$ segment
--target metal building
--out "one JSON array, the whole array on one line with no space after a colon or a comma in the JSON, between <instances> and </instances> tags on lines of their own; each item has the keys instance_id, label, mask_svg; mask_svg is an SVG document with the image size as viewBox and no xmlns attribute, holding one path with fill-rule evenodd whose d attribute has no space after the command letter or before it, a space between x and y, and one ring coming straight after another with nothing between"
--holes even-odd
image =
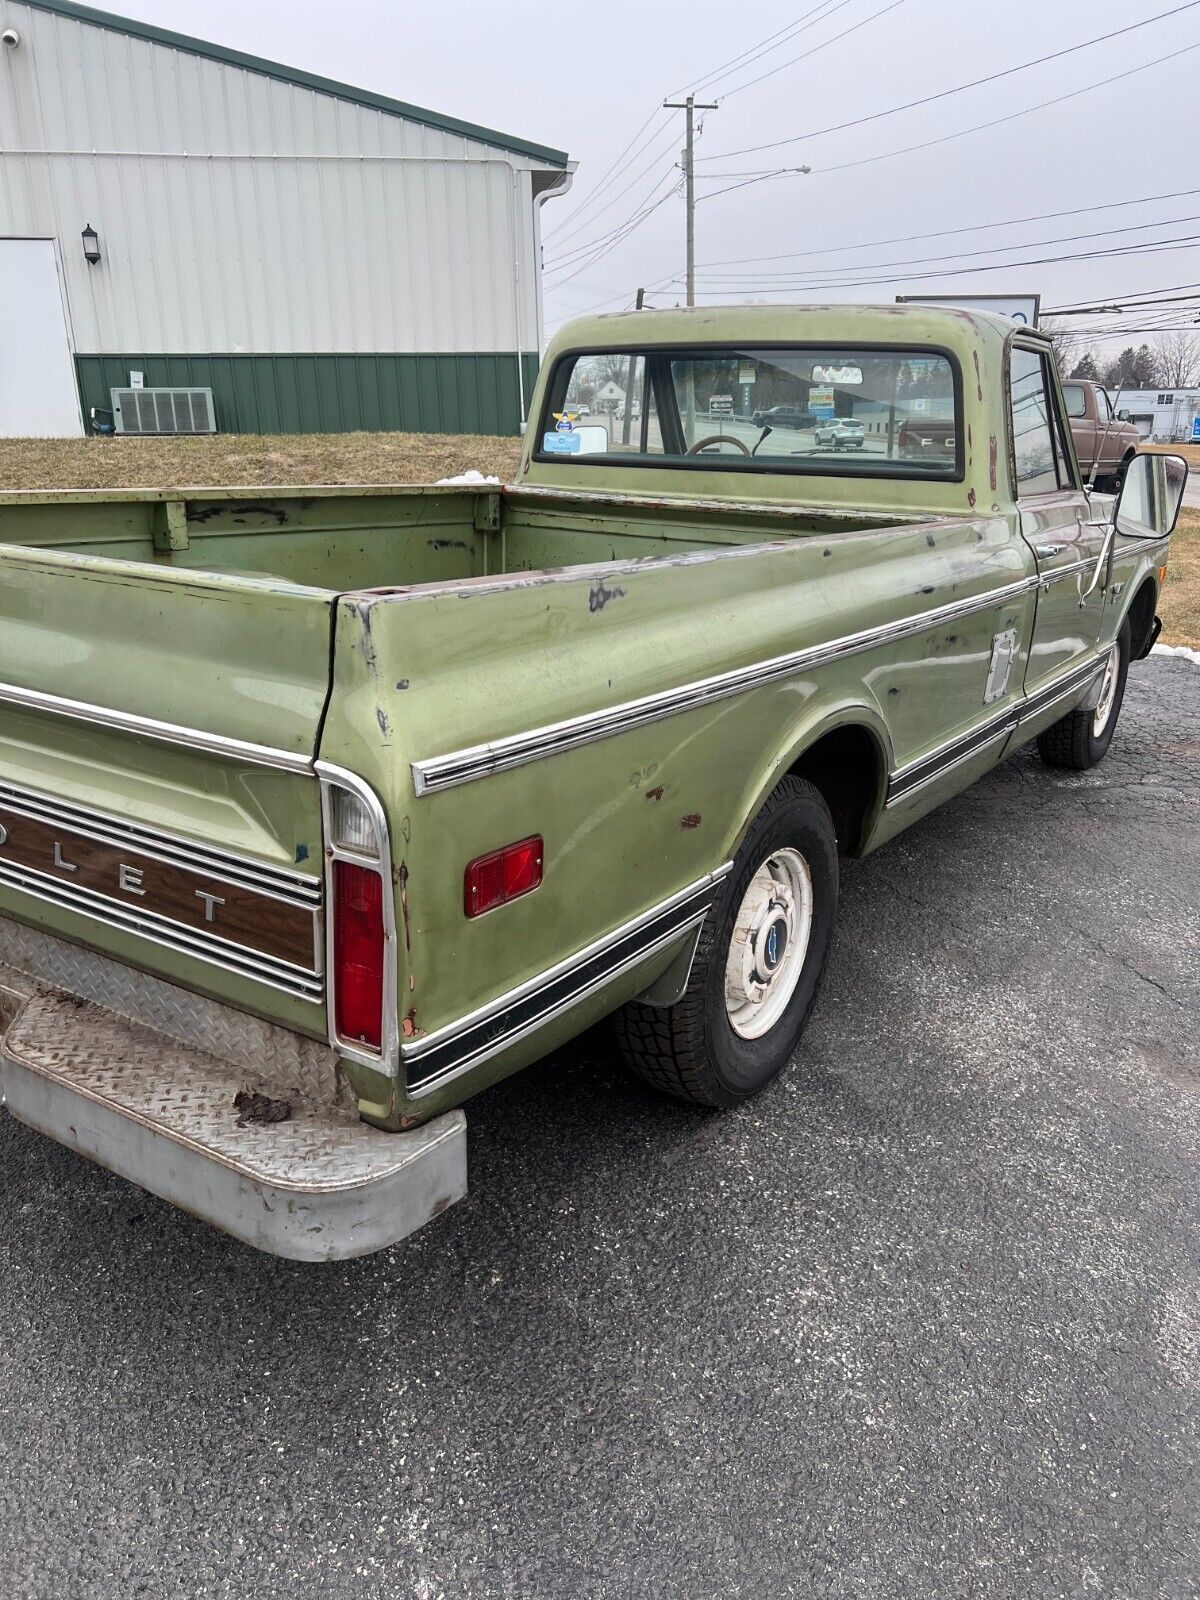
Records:
<instances>
[{"instance_id":1,"label":"metal building","mask_svg":"<svg viewBox=\"0 0 1200 1600\"><path fill-rule=\"evenodd\" d=\"M1142 438L1155 442L1200 442L1200 389L1191 387L1168 390L1109 390L1109 396L1118 413L1136 425Z\"/></svg>"},{"instance_id":2,"label":"metal building","mask_svg":"<svg viewBox=\"0 0 1200 1600\"><path fill-rule=\"evenodd\" d=\"M224 48L62 0L0 1L0 435L79 432L115 389L160 386L211 387L218 429L245 432L381 429L514 433L522 420L541 345L540 206L569 186L573 166L565 153Z\"/></svg>"}]
</instances>

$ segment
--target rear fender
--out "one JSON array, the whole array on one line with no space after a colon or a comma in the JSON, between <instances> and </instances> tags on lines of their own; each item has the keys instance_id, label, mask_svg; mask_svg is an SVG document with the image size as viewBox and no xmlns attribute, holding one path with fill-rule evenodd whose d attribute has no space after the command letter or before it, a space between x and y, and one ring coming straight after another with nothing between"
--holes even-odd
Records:
<instances>
[{"instance_id":1,"label":"rear fender","mask_svg":"<svg viewBox=\"0 0 1200 1600\"><path fill-rule=\"evenodd\" d=\"M736 831L727 842L723 859L732 859L739 849L752 823L779 782L826 735L844 728L861 728L870 736L877 753L877 780L862 830L863 842L869 838L884 802L888 774L894 765L891 738L878 708L866 701L847 701L834 706L810 707L787 728L779 742L748 775L736 813L739 819Z\"/></svg>"}]
</instances>

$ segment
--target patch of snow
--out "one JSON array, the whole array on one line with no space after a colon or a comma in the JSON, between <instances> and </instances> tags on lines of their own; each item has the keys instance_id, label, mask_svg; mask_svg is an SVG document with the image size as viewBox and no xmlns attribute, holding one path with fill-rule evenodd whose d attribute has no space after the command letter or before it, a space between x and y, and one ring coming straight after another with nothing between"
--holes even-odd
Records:
<instances>
[{"instance_id":1,"label":"patch of snow","mask_svg":"<svg viewBox=\"0 0 1200 1600\"><path fill-rule=\"evenodd\" d=\"M1200 666L1200 649L1186 646L1176 646L1161 644L1154 644L1151 654L1180 656Z\"/></svg>"},{"instance_id":2,"label":"patch of snow","mask_svg":"<svg viewBox=\"0 0 1200 1600\"><path fill-rule=\"evenodd\" d=\"M456 476L444 478L437 480L437 486L480 485L499 485L501 481L498 477L490 475L485 476L475 469L469 469Z\"/></svg>"}]
</instances>

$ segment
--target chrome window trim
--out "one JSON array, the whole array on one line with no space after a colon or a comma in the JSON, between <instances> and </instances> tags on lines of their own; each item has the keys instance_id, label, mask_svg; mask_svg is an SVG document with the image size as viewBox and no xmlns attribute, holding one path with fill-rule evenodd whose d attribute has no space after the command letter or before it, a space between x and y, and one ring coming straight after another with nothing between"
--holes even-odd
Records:
<instances>
[{"instance_id":1,"label":"chrome window trim","mask_svg":"<svg viewBox=\"0 0 1200 1600\"><path fill-rule=\"evenodd\" d=\"M400 1049L397 932L389 829L385 809L372 787L356 774L333 763L318 760L313 764L321 789L325 891L325 992L329 1043L340 1055L394 1077L399 1069ZM383 1012L379 1053L351 1039L345 1039L337 1033L334 954L334 919L333 868L339 859L379 873L383 885L382 904L384 928ZM378 856L371 856L333 844L332 789L346 789L360 799L370 815L379 844Z\"/></svg>"},{"instance_id":2,"label":"chrome window trim","mask_svg":"<svg viewBox=\"0 0 1200 1600\"><path fill-rule=\"evenodd\" d=\"M179 835L122 819L103 811L79 805L16 783L0 780L0 807L46 824L60 825L78 835L120 847L127 847L139 854L188 871L196 875L212 877L243 887L265 897L308 908L321 905L321 878L291 871L235 852L217 849Z\"/></svg>"},{"instance_id":3,"label":"chrome window trim","mask_svg":"<svg viewBox=\"0 0 1200 1600\"><path fill-rule=\"evenodd\" d=\"M1041 580L1033 574L963 600L930 609L900 621L882 625L667 690L491 742L411 763L414 792L419 796L455 787L706 705L885 643L916 635L943 623L1006 603L1034 589Z\"/></svg>"},{"instance_id":4,"label":"chrome window trim","mask_svg":"<svg viewBox=\"0 0 1200 1600\"><path fill-rule=\"evenodd\" d=\"M408 1081L407 1098L419 1100L547 1025L626 971L699 924L707 914L717 887L733 867L731 860L561 962L413 1044L403 1045L401 1053ZM571 978L645 930L651 936L580 985L572 986ZM494 1018L499 1028L473 1048L467 1039L460 1053L450 1053L446 1048ZM505 1028L504 1015L522 1003L544 997L545 1004L528 1017ZM449 1054L448 1063L423 1077L418 1076L422 1061ZM654 932L654 925L675 912L680 913L667 927Z\"/></svg>"},{"instance_id":5,"label":"chrome window trim","mask_svg":"<svg viewBox=\"0 0 1200 1600\"><path fill-rule=\"evenodd\" d=\"M0 683L0 703L111 729L158 742L181 746L217 756L281 770L307 774L313 772L313 761L308 755L207 732L162 720L6 683Z\"/></svg>"}]
</instances>

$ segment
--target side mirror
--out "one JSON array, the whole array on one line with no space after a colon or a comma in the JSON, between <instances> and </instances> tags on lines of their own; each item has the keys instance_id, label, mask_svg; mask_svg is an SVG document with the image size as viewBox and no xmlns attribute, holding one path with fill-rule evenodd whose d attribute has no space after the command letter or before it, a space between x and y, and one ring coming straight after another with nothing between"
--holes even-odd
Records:
<instances>
[{"instance_id":1,"label":"side mirror","mask_svg":"<svg viewBox=\"0 0 1200 1600\"><path fill-rule=\"evenodd\" d=\"M1188 471L1187 461L1178 455L1137 454L1129 464L1114 510L1114 524L1117 532L1127 536L1148 539L1161 538L1173 531L1182 502Z\"/></svg>"},{"instance_id":2,"label":"side mirror","mask_svg":"<svg viewBox=\"0 0 1200 1600\"><path fill-rule=\"evenodd\" d=\"M1123 422L1129 422L1129 413L1125 410L1120 410L1116 412L1116 420Z\"/></svg>"}]
</instances>

